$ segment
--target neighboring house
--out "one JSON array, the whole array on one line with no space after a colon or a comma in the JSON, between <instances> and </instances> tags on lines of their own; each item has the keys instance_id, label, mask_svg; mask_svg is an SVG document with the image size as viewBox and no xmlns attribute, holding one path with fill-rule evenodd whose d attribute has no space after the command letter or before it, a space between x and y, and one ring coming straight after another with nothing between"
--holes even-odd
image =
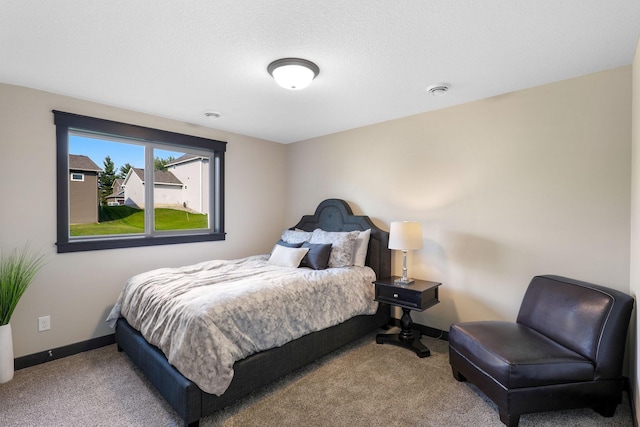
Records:
<instances>
[{"instance_id":1,"label":"neighboring house","mask_svg":"<svg viewBox=\"0 0 640 427\"><path fill-rule=\"evenodd\" d=\"M208 214L209 210L209 158L191 154L186 154L171 162L166 164L168 170L180 180L184 185L182 195L183 206L195 212Z\"/></svg>"},{"instance_id":2,"label":"neighboring house","mask_svg":"<svg viewBox=\"0 0 640 427\"><path fill-rule=\"evenodd\" d=\"M124 180L120 178L116 178L112 186L112 193L106 197L108 207L109 206L115 206L124 205L125 199L124 192L124 188L123 184Z\"/></svg>"},{"instance_id":3,"label":"neighboring house","mask_svg":"<svg viewBox=\"0 0 640 427\"><path fill-rule=\"evenodd\" d=\"M98 196L98 174L103 171L89 157L82 155L69 154L69 198L70 202L69 213L69 224L92 223L97 223L99 219L98 214L99 199Z\"/></svg>"},{"instance_id":4,"label":"neighboring house","mask_svg":"<svg viewBox=\"0 0 640 427\"><path fill-rule=\"evenodd\" d=\"M181 208L184 206L182 197L183 183L170 172L164 171L154 171L154 199L155 207L162 207ZM145 205L144 194L144 169L136 168L131 168L124 179L122 186L124 189L124 204L128 206L144 209Z\"/></svg>"}]
</instances>

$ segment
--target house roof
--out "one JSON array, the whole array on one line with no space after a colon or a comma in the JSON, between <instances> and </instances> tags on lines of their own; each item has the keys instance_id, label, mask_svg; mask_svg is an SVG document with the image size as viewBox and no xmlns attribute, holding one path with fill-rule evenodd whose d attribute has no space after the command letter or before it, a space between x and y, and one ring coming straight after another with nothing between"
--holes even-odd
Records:
<instances>
[{"instance_id":1,"label":"house roof","mask_svg":"<svg viewBox=\"0 0 640 427\"><path fill-rule=\"evenodd\" d=\"M109 194L111 195L106 196L106 199L113 199L124 198L124 191L120 191L122 192L114 193Z\"/></svg>"},{"instance_id":2,"label":"house roof","mask_svg":"<svg viewBox=\"0 0 640 427\"><path fill-rule=\"evenodd\" d=\"M124 179L120 178L115 178L114 183L113 182L112 187L114 190L110 195L106 196L107 199L111 199L116 198L116 199L125 197L124 196L124 189L122 188L123 182L124 184ZM118 188L117 192L115 189Z\"/></svg>"},{"instance_id":3,"label":"house roof","mask_svg":"<svg viewBox=\"0 0 640 427\"><path fill-rule=\"evenodd\" d=\"M194 160L203 158L203 156L192 154L187 153L179 157L173 161L166 164L166 166L172 166L177 164L184 163Z\"/></svg>"},{"instance_id":4,"label":"house roof","mask_svg":"<svg viewBox=\"0 0 640 427\"><path fill-rule=\"evenodd\" d=\"M172 173L168 171L160 171L156 170L154 173L154 183L157 184L182 185L182 182ZM144 169L140 168L132 168L132 170L139 178L144 183Z\"/></svg>"},{"instance_id":5,"label":"house roof","mask_svg":"<svg viewBox=\"0 0 640 427\"><path fill-rule=\"evenodd\" d=\"M83 155L69 154L69 169L72 170L89 171L98 172L102 172L102 169L98 166L87 156Z\"/></svg>"}]
</instances>

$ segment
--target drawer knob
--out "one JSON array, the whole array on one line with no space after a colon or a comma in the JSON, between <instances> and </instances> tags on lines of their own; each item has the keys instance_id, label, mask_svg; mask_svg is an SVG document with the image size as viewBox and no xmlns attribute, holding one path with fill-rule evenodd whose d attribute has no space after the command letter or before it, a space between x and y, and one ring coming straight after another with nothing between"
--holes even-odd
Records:
<instances>
[{"instance_id":1,"label":"drawer knob","mask_svg":"<svg viewBox=\"0 0 640 427\"><path fill-rule=\"evenodd\" d=\"M393 294L394 298L398 298L398 294L396 293Z\"/></svg>"}]
</instances>

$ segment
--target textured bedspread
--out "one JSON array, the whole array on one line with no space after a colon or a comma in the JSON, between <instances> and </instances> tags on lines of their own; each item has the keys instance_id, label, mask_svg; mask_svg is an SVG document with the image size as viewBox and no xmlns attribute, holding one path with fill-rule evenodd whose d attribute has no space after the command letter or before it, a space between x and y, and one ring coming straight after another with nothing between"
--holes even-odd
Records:
<instances>
[{"instance_id":1,"label":"textured bedspread","mask_svg":"<svg viewBox=\"0 0 640 427\"><path fill-rule=\"evenodd\" d=\"M374 300L374 272L367 267L336 268L316 271L304 268L287 268L270 265L266 254L235 260L215 260L179 268L164 268L136 275L127 282L107 320L113 327L118 317L123 316L135 328L139 330L147 341L161 349L170 363L205 392L220 395L228 388L233 376L233 364L251 354L282 345L305 334L338 324L356 315L376 313L377 304Z\"/></svg>"}]
</instances>

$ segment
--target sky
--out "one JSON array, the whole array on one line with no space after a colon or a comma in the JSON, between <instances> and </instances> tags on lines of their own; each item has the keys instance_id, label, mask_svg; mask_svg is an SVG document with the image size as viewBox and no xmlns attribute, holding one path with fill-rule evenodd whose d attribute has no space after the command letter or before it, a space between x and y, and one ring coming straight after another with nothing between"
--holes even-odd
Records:
<instances>
[{"instance_id":1,"label":"sky","mask_svg":"<svg viewBox=\"0 0 640 427\"><path fill-rule=\"evenodd\" d=\"M127 163L137 168L144 168L144 146L134 143L122 143L100 139L69 134L69 154L86 155L101 168L104 168L104 159L109 155L114 164L116 173L118 173L120 167ZM167 158L171 156L175 158L179 157L185 153L154 149L154 157Z\"/></svg>"}]
</instances>

